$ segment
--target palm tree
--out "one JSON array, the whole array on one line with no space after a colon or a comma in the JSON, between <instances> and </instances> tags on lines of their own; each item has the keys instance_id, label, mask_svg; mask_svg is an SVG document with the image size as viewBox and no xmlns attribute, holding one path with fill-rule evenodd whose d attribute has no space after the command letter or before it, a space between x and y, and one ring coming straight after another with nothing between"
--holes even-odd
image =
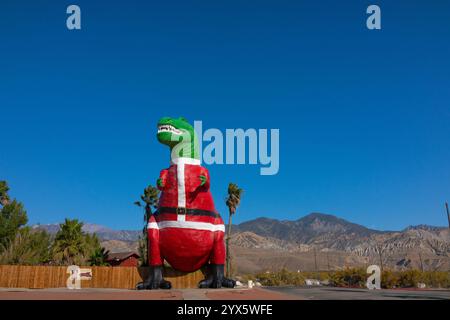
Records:
<instances>
[{"instance_id":1,"label":"palm tree","mask_svg":"<svg viewBox=\"0 0 450 320\"><path fill-rule=\"evenodd\" d=\"M90 265L93 266L109 266L109 263L107 263L108 256L109 254L109 250L107 250L103 247L99 248L98 248L94 251L89 260Z\"/></svg>"},{"instance_id":2,"label":"palm tree","mask_svg":"<svg viewBox=\"0 0 450 320\"><path fill-rule=\"evenodd\" d=\"M60 224L60 229L55 236L55 238L52 250L53 256L57 263L64 264L78 264L83 261L85 257L86 249L85 236L82 230L83 223L79 222L77 219L71 220L66 218L64 223Z\"/></svg>"},{"instance_id":3,"label":"palm tree","mask_svg":"<svg viewBox=\"0 0 450 320\"><path fill-rule=\"evenodd\" d=\"M150 185L145 188L143 193L140 197L143 203L140 201L136 201L134 204L140 207L144 207L144 226L142 231L142 235L139 240L139 253L141 257L141 265L145 267L148 263L148 241L147 228L149 220L153 213L152 208L156 210L158 204L159 194L159 189Z\"/></svg>"},{"instance_id":4,"label":"palm tree","mask_svg":"<svg viewBox=\"0 0 450 320\"><path fill-rule=\"evenodd\" d=\"M144 222L147 224L152 214L152 207L156 209L158 203L159 195L159 190L151 185L148 186L148 187L144 189L144 193L141 195L141 199L145 204L145 209ZM139 206L142 206L140 202L138 201L134 203Z\"/></svg>"},{"instance_id":5,"label":"palm tree","mask_svg":"<svg viewBox=\"0 0 450 320\"><path fill-rule=\"evenodd\" d=\"M226 269L227 277L231 277L231 261L230 248L229 243L231 235L232 217L235 214L236 210L240 203L242 194L244 190L238 187L238 185L233 183L229 183L228 190L228 194L225 200L226 204L229 209L229 218L227 231L226 244Z\"/></svg>"}]
</instances>

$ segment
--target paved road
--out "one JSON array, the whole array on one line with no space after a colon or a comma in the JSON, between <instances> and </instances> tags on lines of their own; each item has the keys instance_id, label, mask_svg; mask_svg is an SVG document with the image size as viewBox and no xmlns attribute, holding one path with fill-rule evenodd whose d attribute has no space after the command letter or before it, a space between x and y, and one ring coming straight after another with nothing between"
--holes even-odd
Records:
<instances>
[{"instance_id":1,"label":"paved road","mask_svg":"<svg viewBox=\"0 0 450 320\"><path fill-rule=\"evenodd\" d=\"M427 299L445 299L450 300L450 290L379 290L351 289L324 287L264 287L266 288L242 289L182 289L147 291L126 290L114 289L93 289L70 290L61 288L59 289L31 289L9 288L0 288L0 300L99 300L193 300L280 300L384 300Z\"/></svg>"},{"instance_id":2,"label":"paved road","mask_svg":"<svg viewBox=\"0 0 450 320\"><path fill-rule=\"evenodd\" d=\"M450 290L417 290L413 289L377 290L357 289L322 287L272 287L264 289L295 296L300 299L315 300L402 300L421 299L430 300L428 299L439 300L446 299L450 300Z\"/></svg>"},{"instance_id":3,"label":"paved road","mask_svg":"<svg viewBox=\"0 0 450 320\"><path fill-rule=\"evenodd\" d=\"M248 289L181 289L141 291L117 289L102 289L90 288L78 290L71 290L63 288L43 289L0 288L0 300L124 300L218 300L270 300L301 299L298 297L260 288Z\"/></svg>"}]
</instances>

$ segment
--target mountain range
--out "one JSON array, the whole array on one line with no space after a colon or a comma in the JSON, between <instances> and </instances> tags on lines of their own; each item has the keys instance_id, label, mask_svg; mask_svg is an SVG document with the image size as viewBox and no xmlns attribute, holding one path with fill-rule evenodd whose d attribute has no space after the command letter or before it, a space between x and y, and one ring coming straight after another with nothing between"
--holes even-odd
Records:
<instances>
[{"instance_id":1,"label":"mountain range","mask_svg":"<svg viewBox=\"0 0 450 320\"><path fill-rule=\"evenodd\" d=\"M400 231L381 231L367 228L332 215L320 213L312 213L297 220L280 220L269 218L259 218L232 226L232 240L233 263L239 273L251 273L286 268L293 270L339 269L346 267L365 266L369 264L382 264L395 269L416 268L427 270L450 270L450 228L422 225L410 226ZM142 230L113 230L100 225L86 223L83 227L84 232L96 233L101 240L104 247L113 252L137 250L137 241ZM35 225L34 228L44 229L51 233L56 233L59 228L57 223L47 225Z\"/></svg>"}]
</instances>

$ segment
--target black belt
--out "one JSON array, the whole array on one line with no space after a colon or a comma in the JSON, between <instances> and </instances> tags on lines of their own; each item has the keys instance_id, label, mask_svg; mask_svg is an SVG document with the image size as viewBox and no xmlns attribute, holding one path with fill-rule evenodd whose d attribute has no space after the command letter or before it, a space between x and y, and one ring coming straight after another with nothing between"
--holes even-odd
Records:
<instances>
[{"instance_id":1,"label":"black belt","mask_svg":"<svg viewBox=\"0 0 450 320\"><path fill-rule=\"evenodd\" d=\"M166 213L181 214L185 215L202 216L210 216L215 218L220 217L218 213L206 210L196 209L192 209L181 207L159 207L157 211L156 210L155 215Z\"/></svg>"}]
</instances>

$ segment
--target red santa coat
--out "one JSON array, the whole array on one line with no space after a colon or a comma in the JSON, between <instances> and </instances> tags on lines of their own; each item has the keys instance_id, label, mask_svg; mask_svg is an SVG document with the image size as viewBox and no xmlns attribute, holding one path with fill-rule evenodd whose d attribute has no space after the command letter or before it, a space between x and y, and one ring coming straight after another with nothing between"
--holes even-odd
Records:
<instances>
[{"instance_id":1,"label":"red santa coat","mask_svg":"<svg viewBox=\"0 0 450 320\"><path fill-rule=\"evenodd\" d=\"M225 249L223 240L225 228L222 219L215 209L213 199L209 190L210 180L208 170L200 165L200 160L185 158L179 158L174 160L169 168L161 171L160 176L162 183L158 212L150 219L148 227L149 243L149 259L150 265L161 265L165 258L174 269L186 272L193 272L209 262L213 264L225 264ZM202 187L200 175L206 176L206 181Z\"/></svg>"}]
</instances>

